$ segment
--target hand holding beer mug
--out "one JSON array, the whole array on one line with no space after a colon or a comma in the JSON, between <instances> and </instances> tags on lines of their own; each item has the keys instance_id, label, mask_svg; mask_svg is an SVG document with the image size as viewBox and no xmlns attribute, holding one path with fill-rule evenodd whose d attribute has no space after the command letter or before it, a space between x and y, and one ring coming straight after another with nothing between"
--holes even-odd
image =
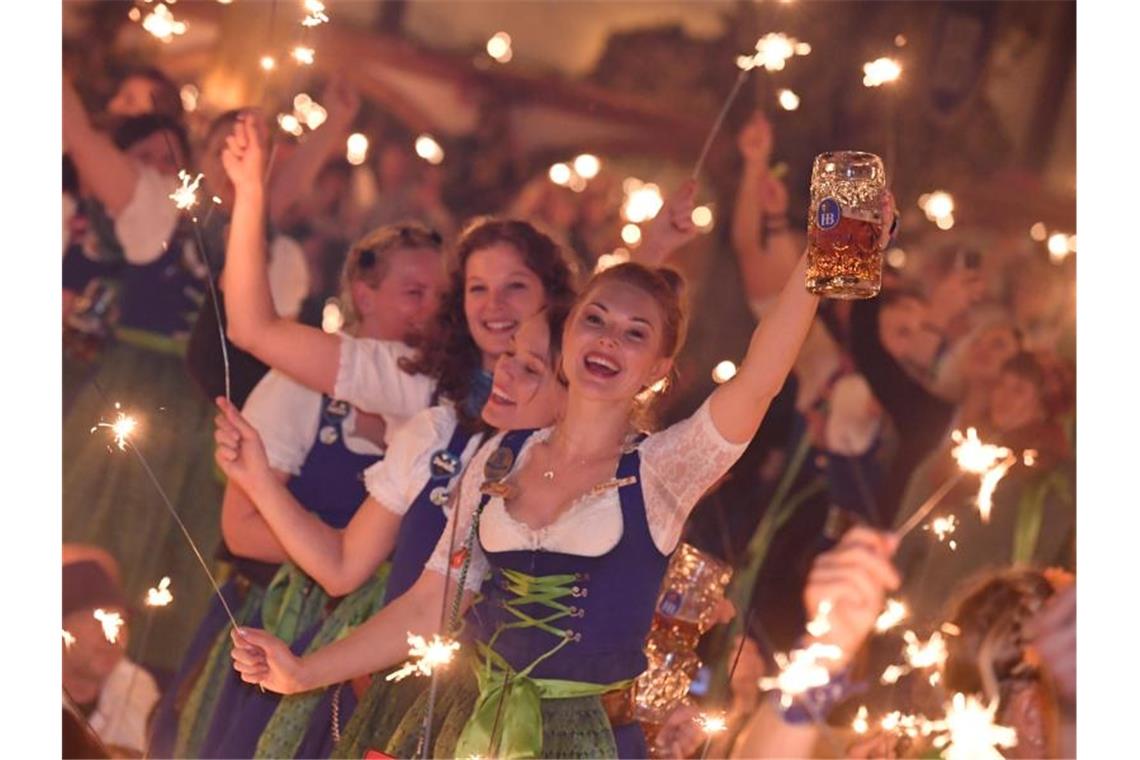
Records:
<instances>
[{"instance_id":1,"label":"hand holding beer mug","mask_svg":"<svg viewBox=\"0 0 1140 760\"><path fill-rule=\"evenodd\" d=\"M886 188L886 177L881 159L873 154L854 151L838 151L819 154L814 161L811 182L811 205L809 212L806 288L812 293L838 299L860 299L873 297L879 293L881 284L883 250L888 240L894 214L893 202Z\"/></svg>"}]
</instances>

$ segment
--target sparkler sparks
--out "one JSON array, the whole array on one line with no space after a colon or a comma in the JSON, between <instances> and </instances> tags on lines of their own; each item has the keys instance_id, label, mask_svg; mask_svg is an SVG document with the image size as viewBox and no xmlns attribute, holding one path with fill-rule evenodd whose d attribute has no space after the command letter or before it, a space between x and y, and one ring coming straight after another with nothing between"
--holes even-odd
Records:
<instances>
[{"instance_id":1,"label":"sparkler sparks","mask_svg":"<svg viewBox=\"0 0 1140 760\"><path fill-rule=\"evenodd\" d=\"M62 640L66 648L69 649L73 646L76 641L76 639L70 632L65 629L61 629L62 631Z\"/></svg>"},{"instance_id":2,"label":"sparkler sparks","mask_svg":"<svg viewBox=\"0 0 1140 760\"><path fill-rule=\"evenodd\" d=\"M954 533L958 525L958 520L956 516L952 514L950 515L937 517L928 525L926 529L931 531L938 538L939 542L946 542L946 538ZM949 548L956 551L957 543L955 540L951 539L948 543Z\"/></svg>"},{"instance_id":3,"label":"sparkler sparks","mask_svg":"<svg viewBox=\"0 0 1140 760\"><path fill-rule=\"evenodd\" d=\"M895 684L904 675L909 672L905 667L893 664L886 667L880 678L881 683L886 684Z\"/></svg>"},{"instance_id":4,"label":"sparkler sparks","mask_svg":"<svg viewBox=\"0 0 1140 760\"><path fill-rule=\"evenodd\" d=\"M643 183L638 179L630 177L622 183L625 194L625 199L621 211L622 217L628 222L639 224L655 218L664 204L664 200L659 187L652 183Z\"/></svg>"},{"instance_id":5,"label":"sparkler sparks","mask_svg":"<svg viewBox=\"0 0 1140 760\"><path fill-rule=\"evenodd\" d=\"M868 710L865 705L861 705L858 709L857 713L851 724L854 731L858 734L864 734L869 730L868 717Z\"/></svg>"},{"instance_id":6,"label":"sparkler sparks","mask_svg":"<svg viewBox=\"0 0 1140 760\"><path fill-rule=\"evenodd\" d=\"M898 81L902 71L901 65L893 59L882 57L863 65L864 76L863 83L865 87L877 87L889 82Z\"/></svg>"},{"instance_id":7,"label":"sparkler sparks","mask_svg":"<svg viewBox=\"0 0 1140 760\"><path fill-rule=\"evenodd\" d=\"M914 738L924 731L924 726L928 723L922 715L904 714L896 710L884 716L880 721L880 727L885 731Z\"/></svg>"},{"instance_id":8,"label":"sparkler sparks","mask_svg":"<svg viewBox=\"0 0 1140 760\"><path fill-rule=\"evenodd\" d=\"M1009 748L1017 745L1017 735L1014 728L995 724L997 701L992 702L986 707L977 697L956 693L946 708L946 717L939 721L929 721L924 728L924 733L942 733L934 738L934 746L942 750L942 757L946 760L999 760L1004 757L996 748Z\"/></svg>"},{"instance_id":9,"label":"sparkler sparks","mask_svg":"<svg viewBox=\"0 0 1140 760\"><path fill-rule=\"evenodd\" d=\"M976 502L981 517L983 522L988 522L993 505L992 497L997 485L1016 461L1016 457L1012 455L992 469L983 474Z\"/></svg>"},{"instance_id":10,"label":"sparkler sparks","mask_svg":"<svg viewBox=\"0 0 1140 760\"><path fill-rule=\"evenodd\" d=\"M95 610L93 614L95 619L101 623L104 635L108 642L113 644L117 643L120 630L124 622L119 612L107 612L100 608Z\"/></svg>"},{"instance_id":11,"label":"sparkler sparks","mask_svg":"<svg viewBox=\"0 0 1140 760\"><path fill-rule=\"evenodd\" d=\"M444 667L454 659L454 653L460 649L460 644L450 639L440 637L437 633L429 643L420 635L409 634L407 640L410 647L408 656L412 658L400 668L387 676L386 680L393 681L399 681L411 675L431 676L435 669Z\"/></svg>"},{"instance_id":12,"label":"sparkler sparks","mask_svg":"<svg viewBox=\"0 0 1140 760\"><path fill-rule=\"evenodd\" d=\"M831 631L832 627L829 618L830 613L833 607L831 600L825 599L820 602L817 612L814 618L806 624L806 628L809 634L816 637L822 637Z\"/></svg>"},{"instance_id":13,"label":"sparkler sparks","mask_svg":"<svg viewBox=\"0 0 1140 760\"><path fill-rule=\"evenodd\" d=\"M886 603L886 608L877 619L875 625L876 631L881 633L887 631L900 623L910 613L906 604L899 600L893 599L888 599Z\"/></svg>"},{"instance_id":14,"label":"sparkler sparks","mask_svg":"<svg viewBox=\"0 0 1140 760\"><path fill-rule=\"evenodd\" d=\"M173 600L173 596L169 588L171 582L169 577L164 576L156 587L149 588L147 592L145 604L152 607L164 607L170 604Z\"/></svg>"},{"instance_id":15,"label":"sparkler sparks","mask_svg":"<svg viewBox=\"0 0 1140 760\"><path fill-rule=\"evenodd\" d=\"M804 649L793 650L789 656L782 653L776 653L775 658L780 670L775 677L764 677L759 680L759 688L764 691L777 690L781 692L780 703L785 708L790 707L794 698L810 690L827 684L830 680L830 672L822 662L827 661L838 661L843 651L837 646L815 642Z\"/></svg>"},{"instance_id":16,"label":"sparkler sparks","mask_svg":"<svg viewBox=\"0 0 1140 760\"><path fill-rule=\"evenodd\" d=\"M137 421L132 417L122 412L120 404L116 402L115 407L119 411L116 420L112 423L100 422L90 429L93 434L98 428L102 427L110 429L113 433L115 442L120 450L125 450L127 444L131 435L137 427Z\"/></svg>"},{"instance_id":17,"label":"sparkler sparks","mask_svg":"<svg viewBox=\"0 0 1140 760\"><path fill-rule=\"evenodd\" d=\"M329 22L329 18L325 11L325 7L323 3L318 0L305 0L304 4L304 8L308 15L300 22L303 27L314 27Z\"/></svg>"},{"instance_id":18,"label":"sparkler sparks","mask_svg":"<svg viewBox=\"0 0 1140 760\"><path fill-rule=\"evenodd\" d=\"M952 432L951 437L957 445L950 451L961 469L969 473L981 475L992 469L1000 462L1008 457L1012 453L1009 449L991 444L986 444L979 439L975 428L969 427L964 436L958 429Z\"/></svg>"},{"instance_id":19,"label":"sparkler sparks","mask_svg":"<svg viewBox=\"0 0 1140 760\"><path fill-rule=\"evenodd\" d=\"M179 178L183 184L167 197L175 202L176 207L180 210L188 210L194 207L197 203L197 192L200 182L204 175L200 173L192 179L189 173L184 170L179 170Z\"/></svg>"},{"instance_id":20,"label":"sparkler sparks","mask_svg":"<svg viewBox=\"0 0 1140 760\"><path fill-rule=\"evenodd\" d=\"M808 43L799 41L782 33L769 33L757 41L754 55L738 57L737 64L741 69L746 71L758 66L765 68L768 72L781 70L785 68L787 60L797 55L808 55L811 51L811 47Z\"/></svg>"},{"instance_id":21,"label":"sparkler sparks","mask_svg":"<svg viewBox=\"0 0 1140 760\"><path fill-rule=\"evenodd\" d=\"M933 667L942 667L948 656L946 644L940 632L934 632L930 638L925 642L920 641L914 632L909 630L904 633L904 639L906 643L904 654L910 667L916 669L925 669Z\"/></svg>"},{"instance_id":22,"label":"sparkler sparks","mask_svg":"<svg viewBox=\"0 0 1140 760\"><path fill-rule=\"evenodd\" d=\"M164 43L170 43L174 36L179 36L186 33L188 26L185 22L178 21L167 6L160 3L155 8L143 18L141 24L143 29Z\"/></svg>"},{"instance_id":23,"label":"sparkler sparks","mask_svg":"<svg viewBox=\"0 0 1140 760\"><path fill-rule=\"evenodd\" d=\"M694 719L704 733L710 736L721 733L727 729L727 721L725 715L721 713L709 713L699 715Z\"/></svg>"}]
</instances>

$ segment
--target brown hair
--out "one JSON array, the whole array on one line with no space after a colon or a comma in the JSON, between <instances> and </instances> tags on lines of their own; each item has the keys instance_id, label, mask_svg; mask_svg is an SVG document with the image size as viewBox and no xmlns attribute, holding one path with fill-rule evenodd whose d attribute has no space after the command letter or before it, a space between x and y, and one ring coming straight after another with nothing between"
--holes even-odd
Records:
<instances>
[{"instance_id":1,"label":"brown hair","mask_svg":"<svg viewBox=\"0 0 1140 760\"><path fill-rule=\"evenodd\" d=\"M660 355L671 360L676 358L684 344L687 335L689 316L683 276L674 269L651 267L635 262L625 262L608 268L594 275L587 284L577 302L576 308L586 302L586 297L595 287L608 282L619 282L642 290L653 298L663 313ZM642 390L635 398L633 425L641 430L650 430L657 426L653 410L656 403L676 383L677 371L675 364L660 388L655 384Z\"/></svg>"},{"instance_id":2,"label":"brown hair","mask_svg":"<svg viewBox=\"0 0 1140 760\"><path fill-rule=\"evenodd\" d=\"M1002 368L1003 372L1015 374L1030 382L1037 388L1043 409L1049 419L1055 420L1069 412L1075 400L1075 374L1067 361L1041 353L1022 351L1006 361Z\"/></svg>"},{"instance_id":3,"label":"brown hair","mask_svg":"<svg viewBox=\"0 0 1140 760\"><path fill-rule=\"evenodd\" d=\"M378 287L388 274L391 256L394 251L402 249L424 249L439 252L442 247L442 238L438 233L419 223L406 223L379 227L366 234L354 243L350 249L341 272L340 299L345 328L355 324L359 319L351 293L351 285L360 280L372 288Z\"/></svg>"},{"instance_id":4,"label":"brown hair","mask_svg":"<svg viewBox=\"0 0 1140 760\"><path fill-rule=\"evenodd\" d=\"M1010 569L989 573L966 584L952 606L949 621L960 629L960 634L947 637L948 655L944 669L945 685L950 690L969 693L981 691L990 673L998 684L1020 676L1023 669L1023 653L1022 628L1054 593L1054 586L1042 572L1029 569Z\"/></svg>"},{"instance_id":5,"label":"brown hair","mask_svg":"<svg viewBox=\"0 0 1140 760\"><path fill-rule=\"evenodd\" d=\"M576 270L560 246L527 221L481 217L471 221L459 235L449 273L449 286L441 301L440 308L416 356L401 362L401 368L406 372L426 375L437 380L437 394L456 403L462 422L473 425L478 421L468 418L463 407L472 387L472 376L482 365L482 354L471 335L464 309L466 264L475 252L500 243L511 245L522 257L524 265L541 280L548 305L572 302L575 290Z\"/></svg>"}]
</instances>

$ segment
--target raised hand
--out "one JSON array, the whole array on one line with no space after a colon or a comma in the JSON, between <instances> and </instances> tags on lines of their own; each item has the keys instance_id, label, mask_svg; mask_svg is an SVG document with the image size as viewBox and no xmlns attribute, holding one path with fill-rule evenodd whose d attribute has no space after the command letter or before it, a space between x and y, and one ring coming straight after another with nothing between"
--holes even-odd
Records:
<instances>
[{"instance_id":1,"label":"raised hand","mask_svg":"<svg viewBox=\"0 0 1140 760\"><path fill-rule=\"evenodd\" d=\"M238 117L231 135L227 137L222 155L222 163L227 175L237 190L256 188L262 185L265 169L265 136L258 118L255 114L247 112Z\"/></svg>"},{"instance_id":2,"label":"raised hand","mask_svg":"<svg viewBox=\"0 0 1140 760\"><path fill-rule=\"evenodd\" d=\"M673 252L694 238L698 233L696 226L692 220L696 187L696 180L688 179L677 190L667 196L661 209L655 218L647 225L644 238L637 259L648 265L659 265Z\"/></svg>"},{"instance_id":3,"label":"raised hand","mask_svg":"<svg viewBox=\"0 0 1140 760\"><path fill-rule=\"evenodd\" d=\"M258 685L266 690L282 694L291 694L306 690L300 680L301 661L283 641L263 630L244 627L230 632L234 646L230 653L234 666L244 682Z\"/></svg>"},{"instance_id":4,"label":"raised hand","mask_svg":"<svg viewBox=\"0 0 1140 760\"><path fill-rule=\"evenodd\" d=\"M804 603L809 616L814 618L824 600L832 604L828 618L831 630L816 640L836 645L843 651L839 666L845 665L860 648L873 627L884 606L887 593L899 587L900 579L890 560L899 542L895 536L863 527L856 527L849 530L834 548L820 555L813 564L804 592Z\"/></svg>"},{"instance_id":5,"label":"raised hand","mask_svg":"<svg viewBox=\"0 0 1140 760\"><path fill-rule=\"evenodd\" d=\"M657 757L674 758L685 758L694 754L700 747L705 738L704 733L696 721L701 713L694 705L682 704L670 712L665 718L654 742L657 750Z\"/></svg>"},{"instance_id":6,"label":"raised hand","mask_svg":"<svg viewBox=\"0 0 1140 760\"><path fill-rule=\"evenodd\" d=\"M215 461L226 476L250 493L260 484L274 481L263 444L257 431L246 421L232 404L222 396L215 400L222 413L215 416Z\"/></svg>"},{"instance_id":7,"label":"raised hand","mask_svg":"<svg viewBox=\"0 0 1140 760\"><path fill-rule=\"evenodd\" d=\"M762 111L755 111L749 121L739 134L737 142L739 150L746 161L767 167L770 161L773 145L773 133L771 125Z\"/></svg>"}]
</instances>

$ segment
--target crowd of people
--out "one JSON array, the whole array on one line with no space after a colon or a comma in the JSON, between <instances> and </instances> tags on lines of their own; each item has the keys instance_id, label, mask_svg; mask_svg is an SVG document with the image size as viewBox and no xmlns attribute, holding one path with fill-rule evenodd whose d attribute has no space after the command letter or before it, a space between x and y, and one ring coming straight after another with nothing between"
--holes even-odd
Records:
<instances>
[{"instance_id":1,"label":"crowd of people","mask_svg":"<svg viewBox=\"0 0 1140 760\"><path fill-rule=\"evenodd\" d=\"M757 112L736 135L740 172L723 243L732 250L756 327L734 376L704 391L694 412L669 396L690 322L700 320L670 259L695 239L695 182L673 189L624 262L610 260L621 195L610 180L579 193L536 176L499 215L473 217L444 203L442 168L419 161L397 136L380 142L368 167L349 168L341 149L361 106L357 92L335 79L322 96L328 120L297 143L271 132L256 110L224 112L191 140L175 85L157 70L136 71L100 109L89 108L67 77L63 85L64 733L77 752L163 757L363 757L368 751L453 757L921 756L931 738L879 724L854 729L856 712L939 715L954 693L983 695L1019 739L1006 757L1071 757L1075 751L1075 384L1072 268L1026 252L907 242L907 266L888 254L880 297L856 301L821 299L805 289L806 234L789 216L789 190L772 165L780 150L766 117ZM636 681L670 555L684 541L734 567L731 619L703 641L701 655L726 694L690 697L648 736L634 715ZM1019 458L996 488L988 520L978 516L976 478L958 478L933 514L955 526L951 534L897 529L957 473L951 432L971 429ZM790 699L758 689L791 649L834 646L824 682ZM879 676L905 645L904 633L925 639L941 630L948 648L936 678L919 669L887 683ZM432 678L398 677L412 636L460 641L457 659ZM115 450L95 423L133 414L140 459ZM887 252L909 228L886 192L879 248ZM170 197L190 166L202 174L196 208L180 210ZM161 609L136 604L164 576L174 579L175 603ZM886 633L875 628L889 597L906 601L906 623ZM725 733L707 738L695 717L714 708L726 716ZM183 530L204 553L218 584L207 577ZM162 509L155 481L179 519Z\"/></svg>"}]
</instances>

